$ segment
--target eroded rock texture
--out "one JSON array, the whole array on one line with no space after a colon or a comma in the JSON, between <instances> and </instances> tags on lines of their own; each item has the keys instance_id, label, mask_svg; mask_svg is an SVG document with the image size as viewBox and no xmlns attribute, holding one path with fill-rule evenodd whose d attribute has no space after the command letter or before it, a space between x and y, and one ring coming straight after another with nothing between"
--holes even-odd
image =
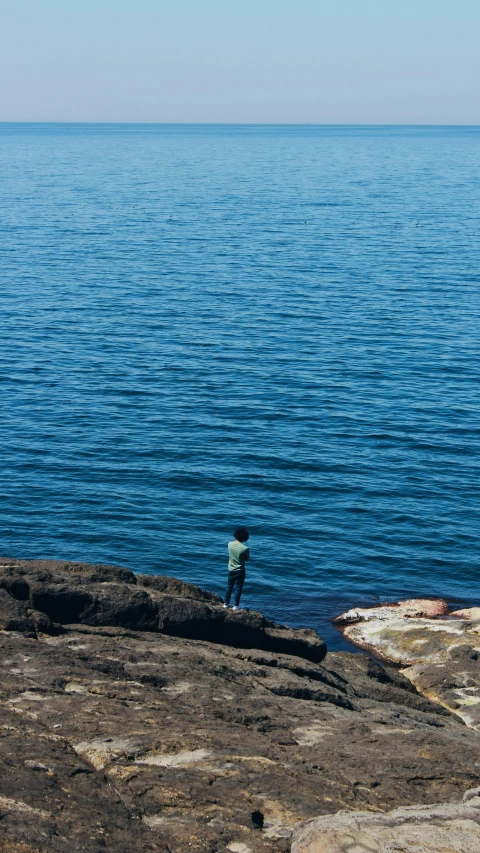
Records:
<instances>
[{"instance_id":1,"label":"eroded rock texture","mask_svg":"<svg viewBox=\"0 0 480 853\"><path fill-rule=\"evenodd\" d=\"M4 560L0 563L0 629L20 631L34 637L37 630L54 634L62 633L62 625L79 623L92 626L114 626L204 640L247 648L258 648L290 654L296 654L319 663L326 655L326 646L313 630L294 630L267 620L259 612L224 610L220 597L173 578L136 575L128 569L105 565L93 566L86 564L51 561L26 561Z\"/></svg>"},{"instance_id":2,"label":"eroded rock texture","mask_svg":"<svg viewBox=\"0 0 480 853\"><path fill-rule=\"evenodd\" d=\"M480 853L480 805L479 788L465 794L462 804L441 804L420 807L416 806L399 809L383 814L374 814L366 812L345 813L314 819L296 830L291 853L353 853L384 853L406 851L413 853Z\"/></svg>"},{"instance_id":3,"label":"eroded rock texture","mask_svg":"<svg viewBox=\"0 0 480 853\"><path fill-rule=\"evenodd\" d=\"M15 563L6 560L1 585L6 596L2 619L0 674L0 850L16 853L62 853L72 851L124 853L225 853L259 853L288 850L296 823L343 809L380 811L417 803L456 802L480 781L479 735L441 707L420 696L405 676L360 654L340 653L322 658L323 645L313 632L296 632L263 620L259 614L238 613L234 630L217 597L171 578L140 578L109 567ZM198 638L203 623L208 640ZM77 621L68 623L63 607Z\"/></svg>"},{"instance_id":4,"label":"eroded rock texture","mask_svg":"<svg viewBox=\"0 0 480 853\"><path fill-rule=\"evenodd\" d=\"M449 613L444 601L416 601L350 611L336 620L349 640L384 660L403 666L403 672L423 695L432 700L438 702L462 718L468 726L480 729L480 607Z\"/></svg>"}]
</instances>

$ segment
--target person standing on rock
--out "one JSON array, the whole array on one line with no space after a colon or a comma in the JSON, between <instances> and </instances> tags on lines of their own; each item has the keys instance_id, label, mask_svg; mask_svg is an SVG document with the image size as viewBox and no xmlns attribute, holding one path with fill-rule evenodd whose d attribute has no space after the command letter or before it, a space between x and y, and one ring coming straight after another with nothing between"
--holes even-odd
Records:
<instances>
[{"instance_id":1,"label":"person standing on rock","mask_svg":"<svg viewBox=\"0 0 480 853\"><path fill-rule=\"evenodd\" d=\"M228 567L228 582L225 597L224 606L226 609L229 605L233 589L235 589L233 610L238 610L245 577L245 562L250 559L249 550L245 543L249 540L249 534L246 527L241 526L236 528L233 535L236 538L228 543L229 560Z\"/></svg>"}]
</instances>

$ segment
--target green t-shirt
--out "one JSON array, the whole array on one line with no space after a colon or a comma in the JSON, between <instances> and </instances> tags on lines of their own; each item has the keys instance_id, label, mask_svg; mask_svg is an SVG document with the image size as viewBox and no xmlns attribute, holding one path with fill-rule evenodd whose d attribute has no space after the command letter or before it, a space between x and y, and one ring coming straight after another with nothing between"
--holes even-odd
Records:
<instances>
[{"instance_id":1,"label":"green t-shirt","mask_svg":"<svg viewBox=\"0 0 480 853\"><path fill-rule=\"evenodd\" d=\"M241 543L236 540L234 540L228 543L229 561L228 567L230 571L234 571L245 570L245 563L250 557L248 548L245 544Z\"/></svg>"}]
</instances>

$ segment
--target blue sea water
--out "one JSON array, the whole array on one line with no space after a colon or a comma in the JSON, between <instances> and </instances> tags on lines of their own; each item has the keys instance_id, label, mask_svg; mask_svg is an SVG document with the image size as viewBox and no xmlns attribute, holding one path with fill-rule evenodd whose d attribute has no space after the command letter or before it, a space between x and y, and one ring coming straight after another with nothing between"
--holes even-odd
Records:
<instances>
[{"instance_id":1,"label":"blue sea water","mask_svg":"<svg viewBox=\"0 0 480 853\"><path fill-rule=\"evenodd\" d=\"M353 605L406 596L445 596L460 603L479 603L480 265L480 127L221 126L0 124L1 408L0 554L28 558L62 558L126 565L139 572L173 574L221 593L226 579L226 543L236 523L248 524L253 552L243 602L282 622L316 627L334 649L344 642L329 624L332 616Z\"/></svg>"}]
</instances>

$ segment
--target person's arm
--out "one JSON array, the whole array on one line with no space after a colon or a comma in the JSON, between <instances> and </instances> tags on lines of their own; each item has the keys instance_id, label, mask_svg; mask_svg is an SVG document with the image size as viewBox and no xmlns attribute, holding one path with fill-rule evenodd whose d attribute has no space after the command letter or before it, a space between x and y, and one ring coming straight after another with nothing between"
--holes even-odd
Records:
<instances>
[{"instance_id":1,"label":"person's arm","mask_svg":"<svg viewBox=\"0 0 480 853\"><path fill-rule=\"evenodd\" d=\"M248 548L247 548L244 553L244 561L249 561L250 559L250 553Z\"/></svg>"}]
</instances>

